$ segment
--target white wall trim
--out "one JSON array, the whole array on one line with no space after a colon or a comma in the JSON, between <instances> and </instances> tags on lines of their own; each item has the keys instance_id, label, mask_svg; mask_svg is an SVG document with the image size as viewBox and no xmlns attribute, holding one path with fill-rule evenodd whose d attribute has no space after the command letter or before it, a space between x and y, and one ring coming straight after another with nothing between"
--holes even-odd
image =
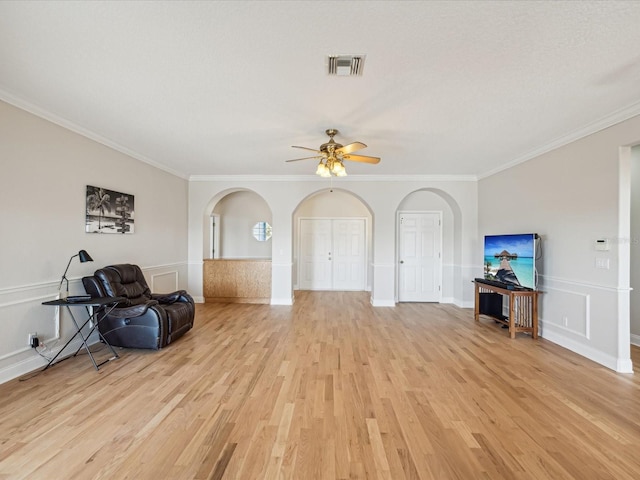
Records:
<instances>
[{"instance_id":1,"label":"white wall trim","mask_svg":"<svg viewBox=\"0 0 640 480\"><path fill-rule=\"evenodd\" d=\"M631 340L631 344L640 347L640 335L632 334L630 336Z\"/></svg>"},{"instance_id":2,"label":"white wall trim","mask_svg":"<svg viewBox=\"0 0 640 480\"><path fill-rule=\"evenodd\" d=\"M548 321L547 323L552 325L556 328L584 338L587 340L591 340L591 295L586 293L579 292L563 289L547 286L545 286L545 290L552 291L573 295L584 298L585 316L584 320L585 322L585 331L583 332L573 329L564 326L553 322Z\"/></svg>"},{"instance_id":3,"label":"white wall trim","mask_svg":"<svg viewBox=\"0 0 640 480\"><path fill-rule=\"evenodd\" d=\"M283 267L288 268L292 268L293 264L293 262L273 262L272 260L272 266Z\"/></svg>"},{"instance_id":4,"label":"white wall trim","mask_svg":"<svg viewBox=\"0 0 640 480\"><path fill-rule=\"evenodd\" d=\"M57 291L60 280L52 280L50 281L40 282L15 286L0 288L0 296L26 292L26 291L44 288L55 288ZM183 262L178 262L159 265L140 267L142 271L165 268L178 267L191 264L183 260ZM81 275L83 276L68 277L69 283L77 282L81 282L82 278L88 275ZM96 267L96 270L101 268L103 267ZM197 264L202 266L202 262Z\"/></svg>"},{"instance_id":5,"label":"white wall trim","mask_svg":"<svg viewBox=\"0 0 640 480\"><path fill-rule=\"evenodd\" d=\"M440 303L447 304L451 304L463 309L471 309L475 308L474 301L470 302L465 302L460 300L453 297L446 297L442 299Z\"/></svg>"},{"instance_id":6,"label":"white wall trim","mask_svg":"<svg viewBox=\"0 0 640 480\"><path fill-rule=\"evenodd\" d=\"M38 375L37 371L43 368L47 365L48 361L39 355L35 355L11 364L0 370L0 384L1 384L13 379L27 374ZM82 340L78 338L69 344L65 350L68 353L60 356L55 362L57 363L48 368L56 368L56 364L66 358L72 355L83 345ZM54 358L62 348L64 346L60 346L48 352L48 358ZM93 337L87 343L91 346L99 341ZM95 370L87 357L87 363L86 367ZM82 360L84 360L84 355L80 355ZM25 350L32 350L28 346Z\"/></svg>"},{"instance_id":7,"label":"white wall trim","mask_svg":"<svg viewBox=\"0 0 640 480\"><path fill-rule=\"evenodd\" d=\"M177 268L181 266L185 266L188 265L188 262L184 261L180 262L177 262L165 264L149 266L140 266L141 270L145 271L148 270L158 269L171 268Z\"/></svg>"},{"instance_id":8,"label":"white wall trim","mask_svg":"<svg viewBox=\"0 0 640 480\"><path fill-rule=\"evenodd\" d=\"M188 175L173 169L165 165L155 161L116 142L100 135L71 121L52 113L45 109L29 102L10 93L5 90L0 89L0 99L12 105L28 112L78 134L142 162L180 178L188 179Z\"/></svg>"},{"instance_id":9,"label":"white wall trim","mask_svg":"<svg viewBox=\"0 0 640 480\"><path fill-rule=\"evenodd\" d=\"M544 145L516 158L511 161L493 169L477 175L478 180L491 176L537 157L543 154L559 148L566 145L631 118L640 114L640 102L636 102L626 107L622 108L607 115L578 129L572 131Z\"/></svg>"},{"instance_id":10,"label":"white wall trim","mask_svg":"<svg viewBox=\"0 0 640 480\"><path fill-rule=\"evenodd\" d=\"M465 309L474 309L475 305L474 301L463 301L455 300L454 303L457 307Z\"/></svg>"},{"instance_id":11,"label":"white wall trim","mask_svg":"<svg viewBox=\"0 0 640 480\"><path fill-rule=\"evenodd\" d=\"M176 270L172 271L169 271L157 274L152 274L151 277L151 284L150 288L153 293L155 290L155 281L156 277L161 277L171 275L173 275L174 279L174 291L180 290L179 289L179 272Z\"/></svg>"},{"instance_id":12,"label":"white wall trim","mask_svg":"<svg viewBox=\"0 0 640 480\"><path fill-rule=\"evenodd\" d=\"M272 297L270 301L271 306L272 305L282 305L289 306L293 305L294 301L294 297L292 296L289 298L280 298Z\"/></svg>"},{"instance_id":13,"label":"white wall trim","mask_svg":"<svg viewBox=\"0 0 640 480\"><path fill-rule=\"evenodd\" d=\"M373 262L371 264L372 267L377 268L395 268L396 264L396 262L379 263Z\"/></svg>"},{"instance_id":14,"label":"white wall trim","mask_svg":"<svg viewBox=\"0 0 640 480\"><path fill-rule=\"evenodd\" d=\"M224 257L220 257L215 259L206 259L209 260L260 260L272 260L272 258L270 257L258 256L246 256L240 255L234 256L236 255L233 256L228 258Z\"/></svg>"},{"instance_id":15,"label":"white wall trim","mask_svg":"<svg viewBox=\"0 0 640 480\"><path fill-rule=\"evenodd\" d=\"M565 336L556 324L545 324L543 320L540 323L542 337L567 349L615 371L619 373L633 373L633 368L629 359L619 359L595 349L589 346L574 340Z\"/></svg>"},{"instance_id":16,"label":"white wall trim","mask_svg":"<svg viewBox=\"0 0 640 480\"><path fill-rule=\"evenodd\" d=\"M55 281L51 281L41 282L31 284L27 284L18 286L7 287L0 289L0 296L26 292L26 291L44 288L50 288L55 287L56 291L60 283L60 279ZM82 277L73 277L69 279L69 283L80 280Z\"/></svg>"},{"instance_id":17,"label":"white wall trim","mask_svg":"<svg viewBox=\"0 0 640 480\"><path fill-rule=\"evenodd\" d=\"M396 305L395 301L389 300L376 300L372 297L370 300L371 305L374 307L395 307Z\"/></svg>"},{"instance_id":18,"label":"white wall trim","mask_svg":"<svg viewBox=\"0 0 640 480\"><path fill-rule=\"evenodd\" d=\"M2 303L0 303L0 308L26 303L35 302L40 302L49 300L53 300L57 297L57 293L53 294L47 294L34 297L23 298L18 300L11 301Z\"/></svg>"},{"instance_id":19,"label":"white wall trim","mask_svg":"<svg viewBox=\"0 0 640 480\"><path fill-rule=\"evenodd\" d=\"M551 281L584 288L596 289L605 291L618 293L621 292L628 292L633 289L626 287L618 287L596 284L587 283L579 281L557 277L543 275L539 275L539 279L544 280L543 285L538 289L543 292L545 288L551 288L546 285L546 281Z\"/></svg>"}]
</instances>

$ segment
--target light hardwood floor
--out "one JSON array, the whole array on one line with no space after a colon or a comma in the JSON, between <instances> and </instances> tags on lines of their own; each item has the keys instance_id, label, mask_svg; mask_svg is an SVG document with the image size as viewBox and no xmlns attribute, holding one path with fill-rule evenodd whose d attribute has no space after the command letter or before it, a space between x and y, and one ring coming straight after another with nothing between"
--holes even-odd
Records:
<instances>
[{"instance_id":1,"label":"light hardwood floor","mask_svg":"<svg viewBox=\"0 0 640 480\"><path fill-rule=\"evenodd\" d=\"M0 385L0 478L15 479L354 479L637 479L640 471L640 380L638 375L618 374L542 339L535 341L523 333L511 341L506 331L484 316L478 325L473 320L473 311L440 304L401 304L394 308L371 308L367 293L297 292L295 306L198 304L195 329L162 351L121 350L122 358L95 372L85 355L70 359L37 376ZM633 347L634 364L640 364L638 349Z\"/></svg>"}]
</instances>

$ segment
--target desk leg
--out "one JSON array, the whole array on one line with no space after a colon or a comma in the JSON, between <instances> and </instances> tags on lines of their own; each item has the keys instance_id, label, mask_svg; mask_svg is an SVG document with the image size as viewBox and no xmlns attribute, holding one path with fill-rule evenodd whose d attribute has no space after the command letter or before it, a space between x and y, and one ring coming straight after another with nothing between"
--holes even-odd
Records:
<instances>
[{"instance_id":1,"label":"desk leg","mask_svg":"<svg viewBox=\"0 0 640 480\"><path fill-rule=\"evenodd\" d=\"M106 317L109 313L116 306L114 305L108 309L102 312L102 316L99 316L100 310L98 310L94 313L95 317L95 322L94 327L91 331L96 330L101 341L108 347L111 352L113 356L104 362L103 363L119 358L118 354L102 334L99 328L99 322Z\"/></svg>"},{"instance_id":2,"label":"desk leg","mask_svg":"<svg viewBox=\"0 0 640 480\"><path fill-rule=\"evenodd\" d=\"M74 356L77 356L80 350L84 347L96 370L99 369L97 364L92 354L86 341L88 339L91 332L90 331L86 338L82 333L82 330L90 321L93 317L93 315L90 315L88 307L86 307L87 313L91 316L84 322L82 326L79 326L74 317L70 309L69 310L78 333L82 339L82 344L75 353Z\"/></svg>"},{"instance_id":3,"label":"desk leg","mask_svg":"<svg viewBox=\"0 0 640 480\"><path fill-rule=\"evenodd\" d=\"M89 311L89 307L85 307L89 316L88 318L79 330L83 328L93 319L93 326L88 333L86 337L87 341L93 332L97 330L100 339L110 350L113 356L112 357L97 364L85 340L84 336L80 333L83 340L84 346L96 369L99 370L99 367L103 364L120 357L119 356L110 344L106 340L99 331L98 327L99 321L113 309L113 307L104 313L102 317L99 317L100 309L96 309L92 312ZM83 345L81 345L73 356L77 356Z\"/></svg>"},{"instance_id":4,"label":"desk leg","mask_svg":"<svg viewBox=\"0 0 640 480\"><path fill-rule=\"evenodd\" d=\"M77 355L80 349L85 346L94 365L97 370L97 366L89 350L84 337L81 332L81 328L85 326L88 321L80 327L77 322L75 318L71 309L67 305L66 308L70 315L76 328L76 332L74 334L65 344L43 369L43 371L54 365L56 360L76 337L76 336L81 335L83 345L82 344L73 356Z\"/></svg>"}]
</instances>

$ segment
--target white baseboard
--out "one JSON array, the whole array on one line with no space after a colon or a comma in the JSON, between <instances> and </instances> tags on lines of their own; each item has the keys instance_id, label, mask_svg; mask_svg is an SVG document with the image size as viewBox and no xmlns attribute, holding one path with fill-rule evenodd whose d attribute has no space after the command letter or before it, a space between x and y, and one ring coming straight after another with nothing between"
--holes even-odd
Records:
<instances>
[{"instance_id":1,"label":"white baseboard","mask_svg":"<svg viewBox=\"0 0 640 480\"><path fill-rule=\"evenodd\" d=\"M11 364L0 371L0 384L4 383L8 381L30 373L34 373L47 365L48 361L39 355L34 351L32 356ZM56 363L69 356L73 355L82 345L81 339L76 339L65 349L65 353L56 359ZM57 348L47 353L48 357L53 358L61 350L62 345ZM94 368L85 352L82 350L79 355L86 356L87 368L95 369ZM88 342L90 346L100 341L92 337ZM49 368L56 368L55 364Z\"/></svg>"},{"instance_id":2,"label":"white baseboard","mask_svg":"<svg viewBox=\"0 0 640 480\"><path fill-rule=\"evenodd\" d=\"M540 321L541 336L547 340L557 344L619 373L633 373L633 367L630 359L617 358L613 356L576 341L548 328L544 328L544 322Z\"/></svg>"},{"instance_id":3,"label":"white baseboard","mask_svg":"<svg viewBox=\"0 0 640 480\"><path fill-rule=\"evenodd\" d=\"M396 305L395 301L391 300L375 300L372 296L371 301L371 305L374 307L395 307Z\"/></svg>"},{"instance_id":4,"label":"white baseboard","mask_svg":"<svg viewBox=\"0 0 640 480\"><path fill-rule=\"evenodd\" d=\"M639 346L640 348L640 335L635 334L631 334L630 337L630 343L636 346Z\"/></svg>"},{"instance_id":5,"label":"white baseboard","mask_svg":"<svg viewBox=\"0 0 640 480\"><path fill-rule=\"evenodd\" d=\"M456 306L460 308L467 309L473 309L475 306L473 301L466 301L468 302L457 300L459 299L452 299L452 303Z\"/></svg>"},{"instance_id":6,"label":"white baseboard","mask_svg":"<svg viewBox=\"0 0 640 480\"><path fill-rule=\"evenodd\" d=\"M278 298L272 297L270 303L272 305L282 305L289 306L293 305L294 301L294 297L286 298Z\"/></svg>"},{"instance_id":7,"label":"white baseboard","mask_svg":"<svg viewBox=\"0 0 640 480\"><path fill-rule=\"evenodd\" d=\"M192 299L193 297L195 303L205 303L205 298L202 296L192 296Z\"/></svg>"}]
</instances>

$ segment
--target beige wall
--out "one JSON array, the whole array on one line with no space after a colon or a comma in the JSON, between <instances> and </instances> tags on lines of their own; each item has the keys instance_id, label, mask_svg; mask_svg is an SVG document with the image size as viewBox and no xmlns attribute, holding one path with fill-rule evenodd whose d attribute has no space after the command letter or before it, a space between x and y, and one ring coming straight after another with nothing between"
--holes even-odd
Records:
<instances>
[{"instance_id":1,"label":"beige wall","mask_svg":"<svg viewBox=\"0 0 640 480\"><path fill-rule=\"evenodd\" d=\"M75 258L69 269L71 293L83 293L80 278L105 265L119 263L137 263L142 267L150 284L164 290L178 286L186 289L187 255L187 212L188 182L0 101L0 270L0 316L4 331L0 338L0 382L37 366L42 362L35 352L26 347L28 332L38 332L45 341L55 338L55 309L41 305L42 301L53 299L57 292L58 283L70 257L81 249L88 250L95 262L81 264ZM86 185L93 185L135 195L135 233L131 235L85 234L85 199ZM61 319L62 339L70 332L70 319L63 315Z\"/></svg>"},{"instance_id":2,"label":"beige wall","mask_svg":"<svg viewBox=\"0 0 640 480\"><path fill-rule=\"evenodd\" d=\"M640 117L635 117L540 156L517 166L480 180L478 188L479 234L538 232L542 236L543 258L543 273L540 277L542 335L573 350L619 371L629 371L630 364L628 304L629 300L628 278L630 268L628 258L629 241L628 194L630 179L622 160L621 147L640 142ZM595 250L595 241L602 238L610 239L611 249L605 252ZM609 269L596 268L597 261L609 262Z\"/></svg>"}]
</instances>

